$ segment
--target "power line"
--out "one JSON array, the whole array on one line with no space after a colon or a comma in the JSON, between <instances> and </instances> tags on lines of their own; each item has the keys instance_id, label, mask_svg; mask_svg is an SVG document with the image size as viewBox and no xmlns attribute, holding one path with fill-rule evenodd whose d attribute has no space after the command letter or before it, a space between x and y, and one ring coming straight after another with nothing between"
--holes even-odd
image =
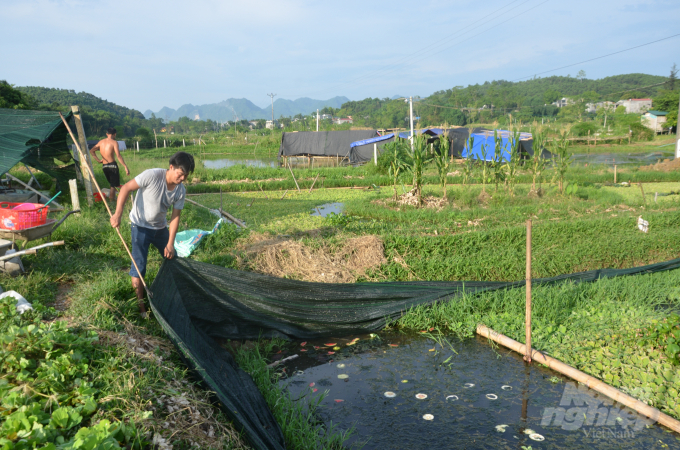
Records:
<instances>
[{"instance_id":1,"label":"power line","mask_svg":"<svg viewBox=\"0 0 680 450\"><path fill-rule=\"evenodd\" d=\"M432 43L414 52L399 59L395 62L391 64L381 68L329 88L311 93L316 94L332 90L336 90L341 87L355 83L361 80L370 80L382 72L389 73L404 66L413 65L421 60L417 60L408 64L408 60L415 55L429 52L441 46L440 42L447 41L459 37L467 29L475 26L485 19L496 14L519 0L515 0L479 19L475 22L459 30L455 33ZM467 41L493 28L517 17L550 0L545 1L523 12L484 30L468 38L453 45L454 46ZM514 9L527 3L532 0L526 0L512 9ZM452 47L452 45L441 50L442 51ZM406 63L398 63L401 61L407 61Z\"/></svg>"},{"instance_id":2,"label":"power line","mask_svg":"<svg viewBox=\"0 0 680 450\"><path fill-rule=\"evenodd\" d=\"M532 76L541 75L577 65L582 64L600 59L611 56L642 47L656 43L676 37L680 36L680 33L674 35L639 45L615 52L586 60L580 62L567 65L554 69L532 75L525 77L520 78L510 81L517 81L532 77Z\"/></svg>"}]
</instances>

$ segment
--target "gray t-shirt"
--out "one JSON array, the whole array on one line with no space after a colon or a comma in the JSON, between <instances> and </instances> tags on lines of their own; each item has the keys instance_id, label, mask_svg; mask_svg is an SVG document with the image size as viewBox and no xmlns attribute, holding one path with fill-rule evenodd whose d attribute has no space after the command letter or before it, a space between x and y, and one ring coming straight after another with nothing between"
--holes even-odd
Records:
<instances>
[{"instance_id":1,"label":"gray t-shirt","mask_svg":"<svg viewBox=\"0 0 680 450\"><path fill-rule=\"evenodd\" d=\"M141 227L153 229L162 229L167 227L167 214L168 208L172 205L174 209L183 210L186 189L183 184L177 185L174 190L170 191L167 188L166 175L166 169L149 169L136 176L135 180L140 187L133 202L133 207L129 216L131 223Z\"/></svg>"}]
</instances>

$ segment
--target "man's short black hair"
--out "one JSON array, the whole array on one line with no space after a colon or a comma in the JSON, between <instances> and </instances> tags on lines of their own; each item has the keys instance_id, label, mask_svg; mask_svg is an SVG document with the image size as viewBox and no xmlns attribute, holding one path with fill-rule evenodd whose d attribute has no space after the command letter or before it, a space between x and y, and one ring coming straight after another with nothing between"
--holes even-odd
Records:
<instances>
[{"instance_id":1,"label":"man's short black hair","mask_svg":"<svg viewBox=\"0 0 680 450\"><path fill-rule=\"evenodd\" d=\"M112 127L108 128L107 133L107 134L112 135L118 134L117 133L117 132L115 128Z\"/></svg>"},{"instance_id":2,"label":"man's short black hair","mask_svg":"<svg viewBox=\"0 0 680 450\"><path fill-rule=\"evenodd\" d=\"M183 151L179 151L172 156L169 161L169 164L176 168L178 167L182 169L187 176L194 171L195 167L194 159L192 155Z\"/></svg>"}]
</instances>

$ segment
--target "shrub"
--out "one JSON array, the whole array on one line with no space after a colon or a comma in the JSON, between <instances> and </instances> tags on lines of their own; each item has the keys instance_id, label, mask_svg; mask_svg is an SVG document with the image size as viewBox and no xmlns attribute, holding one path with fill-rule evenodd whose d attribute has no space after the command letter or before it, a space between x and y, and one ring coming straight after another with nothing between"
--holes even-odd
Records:
<instances>
[{"instance_id":1,"label":"shrub","mask_svg":"<svg viewBox=\"0 0 680 450\"><path fill-rule=\"evenodd\" d=\"M584 137L589 135L593 135L597 132L599 128L596 123L592 122L581 122L574 125L572 129L573 134L580 137Z\"/></svg>"}]
</instances>

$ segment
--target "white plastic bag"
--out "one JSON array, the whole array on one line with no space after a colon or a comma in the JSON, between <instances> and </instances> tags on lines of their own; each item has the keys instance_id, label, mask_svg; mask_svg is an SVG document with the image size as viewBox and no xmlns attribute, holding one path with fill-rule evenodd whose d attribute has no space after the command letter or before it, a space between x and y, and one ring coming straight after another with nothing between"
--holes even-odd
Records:
<instances>
[{"instance_id":1,"label":"white plastic bag","mask_svg":"<svg viewBox=\"0 0 680 450\"><path fill-rule=\"evenodd\" d=\"M15 291L14 290L5 292L0 295L0 299L4 298L9 297L15 298L17 301L16 308L19 313L22 314L27 311L33 309L31 303L27 301L24 297Z\"/></svg>"},{"instance_id":2,"label":"white plastic bag","mask_svg":"<svg viewBox=\"0 0 680 450\"><path fill-rule=\"evenodd\" d=\"M647 233L649 228L649 222L641 218L643 217L640 216L639 215L637 224L640 231Z\"/></svg>"}]
</instances>

